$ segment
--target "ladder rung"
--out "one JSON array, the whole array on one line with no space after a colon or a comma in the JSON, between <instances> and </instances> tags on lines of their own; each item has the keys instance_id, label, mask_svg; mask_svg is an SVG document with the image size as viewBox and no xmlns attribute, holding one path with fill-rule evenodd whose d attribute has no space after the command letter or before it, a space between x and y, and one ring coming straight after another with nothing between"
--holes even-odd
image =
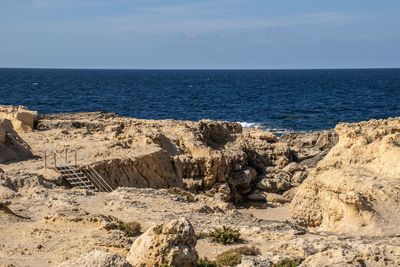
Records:
<instances>
[{"instance_id":1,"label":"ladder rung","mask_svg":"<svg viewBox=\"0 0 400 267\"><path fill-rule=\"evenodd\" d=\"M62 176L62 178L69 179L73 179L78 178L79 180L79 178L83 179L87 179L87 177L83 175L72 175L68 176Z\"/></svg>"},{"instance_id":2,"label":"ladder rung","mask_svg":"<svg viewBox=\"0 0 400 267\"><path fill-rule=\"evenodd\" d=\"M94 185L89 181L76 181L74 182L68 182L72 185L77 184L83 184Z\"/></svg>"}]
</instances>

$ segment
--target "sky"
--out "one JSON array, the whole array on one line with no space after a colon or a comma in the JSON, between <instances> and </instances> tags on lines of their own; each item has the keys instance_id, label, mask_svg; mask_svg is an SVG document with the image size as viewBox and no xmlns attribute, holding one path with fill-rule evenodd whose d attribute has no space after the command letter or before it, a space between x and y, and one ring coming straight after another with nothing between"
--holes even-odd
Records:
<instances>
[{"instance_id":1,"label":"sky","mask_svg":"<svg viewBox=\"0 0 400 267\"><path fill-rule=\"evenodd\" d=\"M292 69L315 68L385 68L400 67L400 0L172 0L0 0L0 67L79 68L175 69Z\"/></svg>"}]
</instances>

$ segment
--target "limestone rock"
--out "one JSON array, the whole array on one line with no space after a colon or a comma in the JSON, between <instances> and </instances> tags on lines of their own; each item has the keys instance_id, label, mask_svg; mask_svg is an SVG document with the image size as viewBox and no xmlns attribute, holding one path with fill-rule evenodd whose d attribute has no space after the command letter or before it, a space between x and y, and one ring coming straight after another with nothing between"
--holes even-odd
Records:
<instances>
[{"instance_id":1,"label":"limestone rock","mask_svg":"<svg viewBox=\"0 0 400 267\"><path fill-rule=\"evenodd\" d=\"M134 266L160 266L164 265L168 266L185 267L196 266L198 256L195 247L197 242L193 226L184 217L176 220L173 220L166 224L152 227L137 239L135 241L126 259Z\"/></svg>"},{"instance_id":2,"label":"limestone rock","mask_svg":"<svg viewBox=\"0 0 400 267\"><path fill-rule=\"evenodd\" d=\"M121 186L145 188L158 188L181 187L183 186L181 168L179 168L179 162L174 162L164 150L156 147L146 147L146 151L140 152L139 149L137 155L128 159L114 159L114 160L98 162L94 167L103 177L110 177L109 181L112 187L116 187Z\"/></svg>"},{"instance_id":3,"label":"limestone rock","mask_svg":"<svg viewBox=\"0 0 400 267\"><path fill-rule=\"evenodd\" d=\"M0 119L6 119L10 120L12 124L14 129L17 131L27 132L30 131L35 128L39 118L39 116L37 112L28 110L26 107L22 106L0 106Z\"/></svg>"},{"instance_id":4,"label":"limestone rock","mask_svg":"<svg viewBox=\"0 0 400 267\"><path fill-rule=\"evenodd\" d=\"M317 253L307 258L300 266L319 266L323 267L336 266L374 266L378 267L383 266L399 266L400 262L400 247L388 245L356 245L353 247L342 247L334 249L331 249Z\"/></svg>"},{"instance_id":5,"label":"limestone rock","mask_svg":"<svg viewBox=\"0 0 400 267\"><path fill-rule=\"evenodd\" d=\"M0 144L4 144L6 142L7 134L7 129L10 129L10 125L12 127L9 122L9 120L3 120L5 119L1 120L0 121Z\"/></svg>"},{"instance_id":6,"label":"limestone rock","mask_svg":"<svg viewBox=\"0 0 400 267\"><path fill-rule=\"evenodd\" d=\"M296 156L296 161L300 162L304 166L310 167L314 167L330 150L337 142L338 138L337 134L333 131L324 131L320 132L298 133L291 133L284 136L280 138L280 142L286 142L289 146L293 148Z\"/></svg>"},{"instance_id":7,"label":"limestone rock","mask_svg":"<svg viewBox=\"0 0 400 267\"><path fill-rule=\"evenodd\" d=\"M295 195L297 191L298 187L294 187L286 191L281 195L289 201L287 202L291 202Z\"/></svg>"},{"instance_id":8,"label":"limestone rock","mask_svg":"<svg viewBox=\"0 0 400 267\"><path fill-rule=\"evenodd\" d=\"M251 189L251 184L255 181L257 177L257 173L255 169L251 167L246 167L245 169L238 172L236 172L231 175L230 182L234 187L235 188L242 194Z\"/></svg>"},{"instance_id":9,"label":"limestone rock","mask_svg":"<svg viewBox=\"0 0 400 267\"><path fill-rule=\"evenodd\" d=\"M33 156L30 146L22 139L14 129L12 124L10 120L6 119L2 119L0 122L0 142L0 158L0 163L3 163L11 161L17 161L27 159Z\"/></svg>"},{"instance_id":10,"label":"limestone rock","mask_svg":"<svg viewBox=\"0 0 400 267\"><path fill-rule=\"evenodd\" d=\"M268 195L264 192L259 190L256 190L254 191L245 197L249 200L254 201L266 201L266 195Z\"/></svg>"},{"instance_id":11,"label":"limestone rock","mask_svg":"<svg viewBox=\"0 0 400 267\"><path fill-rule=\"evenodd\" d=\"M284 172L280 172L272 178L265 177L257 184L257 188L264 191L272 193L281 193L285 191L286 191L292 187L292 185L290 182L290 175Z\"/></svg>"},{"instance_id":12,"label":"limestone rock","mask_svg":"<svg viewBox=\"0 0 400 267\"><path fill-rule=\"evenodd\" d=\"M274 266L273 262L261 256L244 256L246 255L242 256L242 260L241 263L236 267L270 267Z\"/></svg>"},{"instance_id":13,"label":"limestone rock","mask_svg":"<svg viewBox=\"0 0 400 267\"><path fill-rule=\"evenodd\" d=\"M252 129L247 132L246 133L247 136L251 138L258 139L268 142L277 142L278 140L277 136L272 133L258 129Z\"/></svg>"},{"instance_id":14,"label":"limestone rock","mask_svg":"<svg viewBox=\"0 0 400 267\"><path fill-rule=\"evenodd\" d=\"M286 198L281 195L274 193L267 193L266 195L266 199L268 203L276 203L283 204L289 202L287 198Z\"/></svg>"},{"instance_id":15,"label":"limestone rock","mask_svg":"<svg viewBox=\"0 0 400 267\"><path fill-rule=\"evenodd\" d=\"M104 252L105 251L94 250L79 257L75 259L65 261L58 266L61 267L95 267L93 266L100 267L131 267L131 264L120 256L115 254Z\"/></svg>"},{"instance_id":16,"label":"limestone rock","mask_svg":"<svg viewBox=\"0 0 400 267\"><path fill-rule=\"evenodd\" d=\"M374 120L366 122L350 124L339 124L335 129L339 137L339 141L311 173L298 190L291 204L291 215L299 223L312 227L317 227L321 229L347 232L359 230L376 234L387 233L396 233L400 225L400 166L397 162L400 158L400 119L390 119L386 120Z\"/></svg>"},{"instance_id":17,"label":"limestone rock","mask_svg":"<svg viewBox=\"0 0 400 267\"><path fill-rule=\"evenodd\" d=\"M293 185L298 185L300 184L306 179L307 175L308 172L306 171L296 171L292 176L290 180Z\"/></svg>"},{"instance_id":18,"label":"limestone rock","mask_svg":"<svg viewBox=\"0 0 400 267\"><path fill-rule=\"evenodd\" d=\"M295 162L292 162L290 163L281 170L288 173L294 174L295 172L302 171L305 169L304 167Z\"/></svg>"},{"instance_id":19,"label":"limestone rock","mask_svg":"<svg viewBox=\"0 0 400 267\"><path fill-rule=\"evenodd\" d=\"M23 124L28 126L33 129L35 126L37 122L38 118L38 113L35 111L31 111L27 109L24 107L20 106L18 109L18 110L15 115L15 118L23 123Z\"/></svg>"},{"instance_id":20,"label":"limestone rock","mask_svg":"<svg viewBox=\"0 0 400 267\"><path fill-rule=\"evenodd\" d=\"M0 144L5 143L6 139L6 129L3 124L4 123L0 123Z\"/></svg>"},{"instance_id":21,"label":"limestone rock","mask_svg":"<svg viewBox=\"0 0 400 267\"><path fill-rule=\"evenodd\" d=\"M201 140L206 143L210 146L214 148L218 148L224 146L226 143L231 142L235 139L235 134L240 134L242 131L242 127L239 123L220 122L209 120L200 120L199 123L198 129L200 136Z\"/></svg>"}]
</instances>

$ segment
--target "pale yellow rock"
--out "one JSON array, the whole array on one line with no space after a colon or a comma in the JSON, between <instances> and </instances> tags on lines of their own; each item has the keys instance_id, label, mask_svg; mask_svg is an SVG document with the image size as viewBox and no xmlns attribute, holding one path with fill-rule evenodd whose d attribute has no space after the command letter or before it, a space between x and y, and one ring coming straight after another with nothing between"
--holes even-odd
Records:
<instances>
[{"instance_id":1,"label":"pale yellow rock","mask_svg":"<svg viewBox=\"0 0 400 267\"><path fill-rule=\"evenodd\" d=\"M1 119L0 122L0 164L6 162L13 161L17 161L30 158L33 156L30 146L22 139L14 129L13 125L9 119ZM6 142L9 137L10 140Z\"/></svg>"},{"instance_id":2,"label":"pale yellow rock","mask_svg":"<svg viewBox=\"0 0 400 267\"><path fill-rule=\"evenodd\" d=\"M274 193L266 193L266 199L268 203L278 203L283 204L291 201L281 195Z\"/></svg>"},{"instance_id":3,"label":"pale yellow rock","mask_svg":"<svg viewBox=\"0 0 400 267\"><path fill-rule=\"evenodd\" d=\"M259 139L268 142L277 142L278 140L277 136L270 132L264 131L260 129L252 129L247 131L247 135L251 138Z\"/></svg>"},{"instance_id":4,"label":"pale yellow rock","mask_svg":"<svg viewBox=\"0 0 400 267\"><path fill-rule=\"evenodd\" d=\"M118 255L98 250L94 250L79 257L74 259L63 262L57 267L95 267L93 266L100 267L132 267L125 259Z\"/></svg>"},{"instance_id":5,"label":"pale yellow rock","mask_svg":"<svg viewBox=\"0 0 400 267\"><path fill-rule=\"evenodd\" d=\"M249 200L256 201L266 201L266 195L268 195L264 192L257 190L254 191L245 197Z\"/></svg>"},{"instance_id":6,"label":"pale yellow rock","mask_svg":"<svg viewBox=\"0 0 400 267\"><path fill-rule=\"evenodd\" d=\"M6 139L6 130L1 120L0 122L0 144L3 143L5 143Z\"/></svg>"},{"instance_id":7,"label":"pale yellow rock","mask_svg":"<svg viewBox=\"0 0 400 267\"><path fill-rule=\"evenodd\" d=\"M339 266L372 266L376 267L391 266L400 266L400 247L388 245L378 245L374 246L366 245L355 245L353 248L344 246L336 249L331 249L317 253L307 258L300 266L318 266L322 267Z\"/></svg>"},{"instance_id":8,"label":"pale yellow rock","mask_svg":"<svg viewBox=\"0 0 400 267\"><path fill-rule=\"evenodd\" d=\"M362 231L376 234L387 233L397 233L400 226L400 134L400 119L389 119L387 120L374 120L366 122L350 124L339 124L335 129L339 136L339 141L328 154L317 166L299 188L291 204L291 214L296 221L311 227L317 227L321 229L347 232Z\"/></svg>"},{"instance_id":9,"label":"pale yellow rock","mask_svg":"<svg viewBox=\"0 0 400 267\"><path fill-rule=\"evenodd\" d=\"M13 125L14 130L23 132L27 132L32 131L32 130L35 126L39 118L38 112L29 110L26 107L22 106L0 106L0 119L7 119L11 121Z\"/></svg>"},{"instance_id":10,"label":"pale yellow rock","mask_svg":"<svg viewBox=\"0 0 400 267\"><path fill-rule=\"evenodd\" d=\"M197 265L198 255L195 248L197 241L193 227L187 219L183 218L173 220L166 224L152 227L139 237L132 245L132 247L126 259L134 266L152 267L153 266L164 266L189 267Z\"/></svg>"}]
</instances>

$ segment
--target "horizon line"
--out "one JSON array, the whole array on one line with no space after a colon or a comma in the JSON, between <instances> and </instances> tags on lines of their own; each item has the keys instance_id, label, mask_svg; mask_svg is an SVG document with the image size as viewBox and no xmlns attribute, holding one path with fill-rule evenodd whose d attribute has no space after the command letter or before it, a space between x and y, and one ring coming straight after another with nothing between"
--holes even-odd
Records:
<instances>
[{"instance_id":1,"label":"horizon line","mask_svg":"<svg viewBox=\"0 0 400 267\"><path fill-rule=\"evenodd\" d=\"M371 70L382 69L386 70L393 69L400 69L400 67L359 67L327 68L269 68L106 68L100 67L102 68L82 67L0 67L0 69L5 69L40 70L136 70L140 70L159 71L163 70L182 71L203 71L212 70L217 71L219 70L224 71L228 71L232 70L233 71L237 70L239 71L250 70L258 71L269 70L273 71L274 70Z\"/></svg>"}]
</instances>

